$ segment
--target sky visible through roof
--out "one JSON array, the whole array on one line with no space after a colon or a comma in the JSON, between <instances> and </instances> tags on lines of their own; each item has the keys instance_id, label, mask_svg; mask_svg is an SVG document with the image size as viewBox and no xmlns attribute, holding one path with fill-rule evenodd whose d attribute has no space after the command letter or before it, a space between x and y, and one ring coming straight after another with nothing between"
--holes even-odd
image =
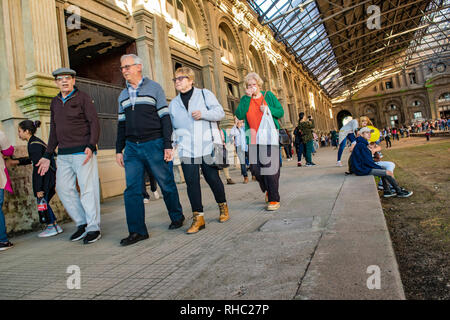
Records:
<instances>
[{"instance_id":1,"label":"sky visible through roof","mask_svg":"<svg viewBox=\"0 0 450 320\"><path fill-rule=\"evenodd\" d=\"M391 65L384 70L377 69L362 80L349 90L343 81L343 77L340 70L331 44L314 0L248 0L249 4L259 16L260 23L267 24L274 32L275 40L285 44L288 51L296 57L297 61L304 65L328 94L335 92L331 97L336 97L342 94L347 95L360 89L371 82L383 76L387 73L407 67L410 61L419 59L423 62L430 59L449 54L449 34L450 0L431 0L426 12L431 11L421 19L421 25L430 24L417 32L406 52L408 58L403 60L401 65ZM443 8L437 12L435 8ZM435 12L431 13L434 8ZM379 66L383 67L384 63ZM301 5L301 9L297 8Z\"/></svg>"},{"instance_id":2,"label":"sky visible through roof","mask_svg":"<svg viewBox=\"0 0 450 320\"><path fill-rule=\"evenodd\" d=\"M280 37L275 40L280 40L290 48L290 52L294 54L298 60L302 62L309 70L324 89L327 90L330 86L330 80L340 77L339 69L333 53L332 47L328 39L326 31L322 23L320 23L320 15L315 1L299 0L250 0L249 2L252 7L268 24ZM331 59L331 63L334 68L333 72L322 72L330 64L318 64L326 58ZM302 4L304 4L303 10L298 9L292 10ZM274 19L284 14L282 18L275 20Z\"/></svg>"}]
</instances>

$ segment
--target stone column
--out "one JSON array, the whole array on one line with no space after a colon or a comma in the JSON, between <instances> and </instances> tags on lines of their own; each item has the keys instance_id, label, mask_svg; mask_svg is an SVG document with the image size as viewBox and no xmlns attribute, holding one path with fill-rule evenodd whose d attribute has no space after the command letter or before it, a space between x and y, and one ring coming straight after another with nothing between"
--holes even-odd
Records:
<instances>
[{"instance_id":1,"label":"stone column","mask_svg":"<svg viewBox=\"0 0 450 320\"><path fill-rule=\"evenodd\" d=\"M59 92L51 74L56 69L61 67L61 53L56 13L56 5L55 0L22 0L22 8L24 39L26 62L26 82L23 87L24 93L24 97L16 100L26 118L42 121L41 132L37 133L45 140L48 136L49 130L50 114L49 107L51 99Z\"/></svg>"},{"instance_id":2,"label":"stone column","mask_svg":"<svg viewBox=\"0 0 450 320\"><path fill-rule=\"evenodd\" d=\"M422 86L424 85L424 76L423 67L422 65L418 65L415 69L418 84Z\"/></svg>"},{"instance_id":3,"label":"stone column","mask_svg":"<svg viewBox=\"0 0 450 320\"><path fill-rule=\"evenodd\" d=\"M437 109L436 101L438 97L435 97L435 93L433 89L434 88L428 87L427 90L428 99L430 108L429 107L430 112L427 116L431 117L431 119L437 119L439 113Z\"/></svg>"},{"instance_id":4,"label":"stone column","mask_svg":"<svg viewBox=\"0 0 450 320\"><path fill-rule=\"evenodd\" d=\"M149 51L148 55L147 62L144 66L144 72L148 72L152 79L160 84L168 97L174 97L176 94L172 79L173 75L172 68L172 63L168 39L168 35L171 25L166 22L164 18L158 15L154 15L142 8L137 13L136 18L140 28L138 35L137 44L138 53L144 55L144 60L147 55L147 50ZM153 20L151 25L148 24Z\"/></svg>"},{"instance_id":5,"label":"stone column","mask_svg":"<svg viewBox=\"0 0 450 320\"><path fill-rule=\"evenodd\" d=\"M56 9L57 13L56 14L60 47L61 65L64 67L70 67L70 63L68 51L66 24L64 10L64 4L67 2L64 0L56 0Z\"/></svg>"},{"instance_id":6,"label":"stone column","mask_svg":"<svg viewBox=\"0 0 450 320\"><path fill-rule=\"evenodd\" d=\"M153 66L155 58L159 60L161 57L155 57L154 42L153 34L154 20L154 15L141 5L136 7L133 16L136 23L136 31L137 35L136 42L137 54L143 61L143 75L147 76L151 79L156 79L156 77ZM170 89L167 87L164 88L165 83L165 79L159 78L158 80L162 81L161 85L162 85L168 95ZM162 27L162 33L164 33L164 27Z\"/></svg>"}]
</instances>

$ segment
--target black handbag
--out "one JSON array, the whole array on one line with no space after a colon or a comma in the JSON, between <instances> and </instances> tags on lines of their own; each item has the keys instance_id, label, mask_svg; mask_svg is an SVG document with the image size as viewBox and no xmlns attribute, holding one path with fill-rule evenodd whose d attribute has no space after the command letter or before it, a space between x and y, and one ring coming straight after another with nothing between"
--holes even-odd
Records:
<instances>
[{"instance_id":1,"label":"black handbag","mask_svg":"<svg viewBox=\"0 0 450 320\"><path fill-rule=\"evenodd\" d=\"M211 121L208 121L210 127L212 140L213 144L212 151L209 158L205 158L205 162L210 166L219 169L219 170L230 166L227 162L227 155L228 155L226 147L224 141L219 142L215 141L212 129ZM203 96L204 102L207 109L210 110L206 102L206 101L203 89L201 91ZM218 130L219 130L217 122L215 122Z\"/></svg>"}]
</instances>

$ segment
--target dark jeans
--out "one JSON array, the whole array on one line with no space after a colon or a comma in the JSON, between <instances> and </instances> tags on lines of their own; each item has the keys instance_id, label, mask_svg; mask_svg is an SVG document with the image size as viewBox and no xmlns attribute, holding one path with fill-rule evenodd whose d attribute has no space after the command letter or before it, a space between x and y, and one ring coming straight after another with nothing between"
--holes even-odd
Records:
<instances>
[{"instance_id":1,"label":"dark jeans","mask_svg":"<svg viewBox=\"0 0 450 320\"><path fill-rule=\"evenodd\" d=\"M347 137L345 137L341 143L339 145L337 160L337 161L341 161L341 158L346 145Z\"/></svg>"},{"instance_id":2,"label":"dark jeans","mask_svg":"<svg viewBox=\"0 0 450 320\"><path fill-rule=\"evenodd\" d=\"M401 190L396 181L393 177L392 177L388 175L387 176L386 169L372 169L370 173L370 175L376 176L380 177L383 183L383 187L384 191L390 191L390 185L398 192L402 191Z\"/></svg>"},{"instance_id":3,"label":"dark jeans","mask_svg":"<svg viewBox=\"0 0 450 320\"><path fill-rule=\"evenodd\" d=\"M291 145L289 144L285 144L283 145L286 155L287 159L293 158L292 157L291 151L292 153Z\"/></svg>"},{"instance_id":4,"label":"dark jeans","mask_svg":"<svg viewBox=\"0 0 450 320\"><path fill-rule=\"evenodd\" d=\"M4 200L4 189L0 189L0 242L8 242L7 234L6 229L6 224L4 214L2 210L2 208Z\"/></svg>"},{"instance_id":5,"label":"dark jeans","mask_svg":"<svg viewBox=\"0 0 450 320\"><path fill-rule=\"evenodd\" d=\"M155 179L150 169L146 166L145 167L145 172L146 172L150 182L150 187L152 192L155 192L157 189L157 184ZM146 186L146 178L144 174L143 181L143 192L142 190L143 196L144 198L149 199L150 197L147 191Z\"/></svg>"},{"instance_id":6,"label":"dark jeans","mask_svg":"<svg viewBox=\"0 0 450 320\"><path fill-rule=\"evenodd\" d=\"M124 193L124 199L128 229L130 233L134 232L143 235L148 234L145 222L145 209L143 201L142 188L142 181L144 173L144 166L148 166L152 172L162 192L165 204L172 222L180 220L183 215L178 193L173 173L173 161L167 162L164 159L164 151L163 138L140 143L134 143L127 140L124 153L124 157L126 181L126 189Z\"/></svg>"},{"instance_id":7,"label":"dark jeans","mask_svg":"<svg viewBox=\"0 0 450 320\"><path fill-rule=\"evenodd\" d=\"M386 144L386 148L391 147L392 147L392 146L391 142L390 137L386 136L385 138Z\"/></svg>"},{"instance_id":8,"label":"dark jeans","mask_svg":"<svg viewBox=\"0 0 450 320\"><path fill-rule=\"evenodd\" d=\"M236 153L239 159L241 170L241 172L242 176L246 177L248 176L247 171L247 167L246 163L248 158L248 152L243 151L241 148L235 147L236 149Z\"/></svg>"},{"instance_id":9,"label":"dark jeans","mask_svg":"<svg viewBox=\"0 0 450 320\"><path fill-rule=\"evenodd\" d=\"M306 148L304 143L299 143L301 144L297 145L297 152L298 162L301 162L302 154L306 159Z\"/></svg>"},{"instance_id":10,"label":"dark jeans","mask_svg":"<svg viewBox=\"0 0 450 320\"><path fill-rule=\"evenodd\" d=\"M268 196L269 202L280 202L279 186L280 170L280 156L279 154L280 150L279 146L270 146L250 145L249 148L250 168L252 175L256 177L262 191L263 192L268 192Z\"/></svg>"},{"instance_id":11,"label":"dark jeans","mask_svg":"<svg viewBox=\"0 0 450 320\"><path fill-rule=\"evenodd\" d=\"M226 202L225 190L217 169L207 165L203 158L201 165L199 159L187 158L181 158L181 165L187 187L188 196L193 212L203 212L202 198L201 194L200 177L199 169L201 168L204 177L213 193L217 203L222 203Z\"/></svg>"}]
</instances>

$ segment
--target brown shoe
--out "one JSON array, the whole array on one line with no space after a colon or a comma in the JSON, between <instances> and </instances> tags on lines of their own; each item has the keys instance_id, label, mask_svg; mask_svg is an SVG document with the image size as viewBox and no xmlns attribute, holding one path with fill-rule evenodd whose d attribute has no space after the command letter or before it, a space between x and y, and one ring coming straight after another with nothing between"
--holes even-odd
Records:
<instances>
[{"instance_id":1,"label":"brown shoe","mask_svg":"<svg viewBox=\"0 0 450 320\"><path fill-rule=\"evenodd\" d=\"M252 181L256 181L256 179L257 181L256 176L252 176Z\"/></svg>"},{"instance_id":2,"label":"brown shoe","mask_svg":"<svg viewBox=\"0 0 450 320\"><path fill-rule=\"evenodd\" d=\"M219 222L224 222L228 220L229 220L229 212L228 207L226 201L225 203L221 203L217 204L219 205L220 214L219 218Z\"/></svg>"},{"instance_id":3,"label":"brown shoe","mask_svg":"<svg viewBox=\"0 0 450 320\"><path fill-rule=\"evenodd\" d=\"M250 181L249 180L248 177L244 177L244 179L243 183L246 184Z\"/></svg>"},{"instance_id":4,"label":"brown shoe","mask_svg":"<svg viewBox=\"0 0 450 320\"><path fill-rule=\"evenodd\" d=\"M227 179L227 184L231 185L236 183L231 179Z\"/></svg>"},{"instance_id":5,"label":"brown shoe","mask_svg":"<svg viewBox=\"0 0 450 320\"><path fill-rule=\"evenodd\" d=\"M193 221L191 226L187 231L186 233L189 234L197 233L200 229L201 230L205 228L205 224L204 217L199 215L199 213L197 212L193 212Z\"/></svg>"}]
</instances>

